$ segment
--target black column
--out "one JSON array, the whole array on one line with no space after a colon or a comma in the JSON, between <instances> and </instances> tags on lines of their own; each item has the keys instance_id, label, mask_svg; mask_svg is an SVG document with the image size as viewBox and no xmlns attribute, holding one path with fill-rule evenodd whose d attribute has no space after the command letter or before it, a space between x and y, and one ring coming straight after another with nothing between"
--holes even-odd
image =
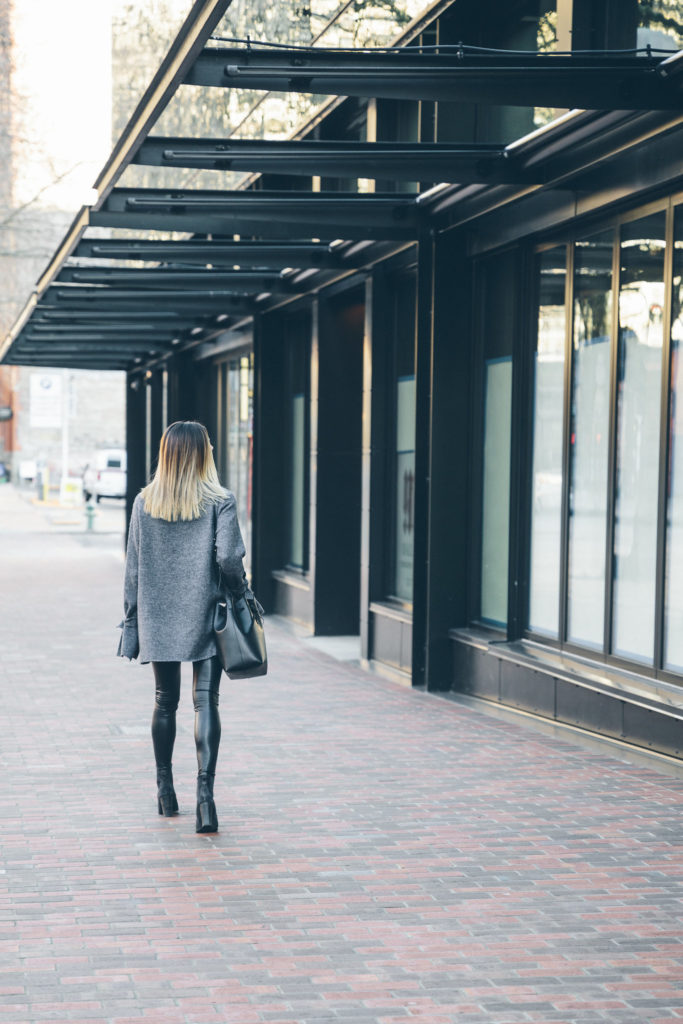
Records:
<instances>
[{"instance_id":1,"label":"black column","mask_svg":"<svg viewBox=\"0 0 683 1024\"><path fill-rule=\"evenodd\" d=\"M369 607L371 602L385 599L385 573L387 553L387 504L389 500L387 474L387 438L388 416L387 411L389 368L392 354L390 345L386 344L386 325L392 315L387 278L383 267L377 267L366 283L365 331L363 342L362 456L360 619L361 657L366 660L372 657Z\"/></svg>"},{"instance_id":2,"label":"black column","mask_svg":"<svg viewBox=\"0 0 683 1024\"><path fill-rule=\"evenodd\" d=\"M193 381L193 390L187 407L193 411L186 418L199 421L210 430L215 412L216 368L210 360L192 361L191 370Z\"/></svg>"},{"instance_id":3,"label":"black column","mask_svg":"<svg viewBox=\"0 0 683 1024\"><path fill-rule=\"evenodd\" d=\"M172 359L168 367L169 374L168 387L168 414L169 422L192 420L197 418L195 376L197 365L189 354L185 355L179 354Z\"/></svg>"},{"instance_id":4,"label":"black column","mask_svg":"<svg viewBox=\"0 0 683 1024\"><path fill-rule=\"evenodd\" d=\"M434 324L431 369L431 402L428 464L429 468L424 616L425 652L425 681L429 690L449 690L451 683L449 628L466 624L468 584L467 575L470 538L468 533L471 483L471 371L472 333L471 327L472 275L464 237L454 233L436 240L434 265Z\"/></svg>"},{"instance_id":5,"label":"black column","mask_svg":"<svg viewBox=\"0 0 683 1024\"><path fill-rule=\"evenodd\" d=\"M311 528L315 536L314 599L314 630L317 635L354 635L360 628L361 494L362 359L365 316L365 290L355 290L329 300L321 300L319 306L317 357L317 415L315 477L311 476L311 495L315 494L315 507L311 506ZM313 415L313 374L311 388L311 451L314 444Z\"/></svg>"},{"instance_id":6,"label":"black column","mask_svg":"<svg viewBox=\"0 0 683 1024\"><path fill-rule=\"evenodd\" d=\"M285 531L286 518L285 511L286 492L284 476L287 459L285 449L285 350L281 318L276 315L256 317L254 323L254 419L252 501L252 578L254 590L267 611L272 611L274 596L273 571L281 568L284 563Z\"/></svg>"},{"instance_id":7,"label":"black column","mask_svg":"<svg viewBox=\"0 0 683 1024\"><path fill-rule=\"evenodd\" d=\"M416 344L416 401L414 533L413 608L412 652L412 685L424 685L426 681L428 597L429 515L430 412L431 408L433 324L433 287L434 243L431 234L424 232L419 241L418 254Z\"/></svg>"},{"instance_id":8,"label":"black column","mask_svg":"<svg viewBox=\"0 0 683 1024\"><path fill-rule=\"evenodd\" d=\"M638 15L638 0L572 0L571 50L600 49L626 49L635 48L637 41Z\"/></svg>"},{"instance_id":9,"label":"black column","mask_svg":"<svg viewBox=\"0 0 683 1024\"><path fill-rule=\"evenodd\" d=\"M126 538L134 500L141 488L146 484L145 473L146 394L146 387L143 378L128 375L126 382L126 429L127 463L126 520Z\"/></svg>"},{"instance_id":10,"label":"black column","mask_svg":"<svg viewBox=\"0 0 683 1024\"><path fill-rule=\"evenodd\" d=\"M151 389L151 429L150 433L151 453L151 473L153 474L156 468L158 457L159 445L163 431L163 385L162 370L158 369L154 371L149 385Z\"/></svg>"}]
</instances>

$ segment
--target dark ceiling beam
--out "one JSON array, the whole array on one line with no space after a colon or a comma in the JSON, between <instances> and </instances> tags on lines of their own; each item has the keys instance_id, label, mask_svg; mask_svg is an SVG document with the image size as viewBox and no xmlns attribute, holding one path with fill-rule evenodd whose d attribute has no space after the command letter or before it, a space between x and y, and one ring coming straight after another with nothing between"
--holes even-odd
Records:
<instances>
[{"instance_id":1,"label":"dark ceiling beam","mask_svg":"<svg viewBox=\"0 0 683 1024\"><path fill-rule=\"evenodd\" d=\"M91 224L100 226L210 233L267 234L268 238L279 237L314 237L412 240L418 234L418 214L413 194L279 192L194 190L182 192L153 189L121 189L112 191L102 209L91 214Z\"/></svg>"},{"instance_id":2,"label":"dark ceiling beam","mask_svg":"<svg viewBox=\"0 0 683 1024\"><path fill-rule=\"evenodd\" d=\"M205 48L185 78L186 84L315 94L509 105L596 109L681 109L680 77L663 70L663 56L634 55L629 53L587 54L482 53L469 51L467 47L442 48L438 54L407 47L400 51L300 49L259 49L252 46L248 49Z\"/></svg>"},{"instance_id":3,"label":"dark ceiling beam","mask_svg":"<svg viewBox=\"0 0 683 1024\"><path fill-rule=\"evenodd\" d=\"M196 313L198 318L206 316L209 309L214 315L224 314L229 315L248 314L254 310L253 300L242 300L231 294L229 299L193 297L185 297L172 293L164 292L154 297L139 291L128 297L70 297L64 300L57 300L66 311L73 312L87 312L98 308L114 313L137 313L146 310L151 303L160 303L166 301L166 297L175 310L189 317ZM110 293L114 289L98 289ZM35 308L40 312L41 304ZM201 325L199 319L197 325Z\"/></svg>"},{"instance_id":4,"label":"dark ceiling beam","mask_svg":"<svg viewBox=\"0 0 683 1024\"><path fill-rule=\"evenodd\" d=\"M388 180L510 184L534 183L534 178L515 161L508 159L503 145L399 142L355 142L291 141L148 137L137 152L134 162L151 166L211 169L229 171L246 171L295 176L357 177Z\"/></svg>"},{"instance_id":5,"label":"dark ceiling beam","mask_svg":"<svg viewBox=\"0 0 683 1024\"><path fill-rule=\"evenodd\" d=\"M70 311L46 304L41 304L38 310L31 319L31 323L47 323L58 322L71 323L104 322L115 321L126 325L130 322L142 322L154 328L158 326L172 330L179 330L196 325L198 321L209 319L198 315L187 317L175 312L143 309L138 311L117 311L97 309L81 311L76 310Z\"/></svg>"},{"instance_id":6,"label":"dark ceiling beam","mask_svg":"<svg viewBox=\"0 0 683 1024\"><path fill-rule=\"evenodd\" d=\"M74 253L77 259L132 260L204 265L211 264L215 267L230 267L237 265L243 268L278 269L285 267L305 268L316 267L335 269L341 265L340 257L324 243L280 243L190 239L174 241L138 240L134 241L116 240L82 239Z\"/></svg>"},{"instance_id":7,"label":"dark ceiling beam","mask_svg":"<svg viewBox=\"0 0 683 1024\"><path fill-rule=\"evenodd\" d=\"M39 352L22 352L20 348L13 348L11 355L5 362L18 365L56 366L69 368L125 370L137 362L143 362L141 357L128 356L124 354L112 353L69 352L59 353L44 349Z\"/></svg>"},{"instance_id":8,"label":"dark ceiling beam","mask_svg":"<svg viewBox=\"0 0 683 1024\"><path fill-rule=\"evenodd\" d=\"M112 348L118 350L129 350L133 352L145 352L154 349L158 351L169 351L174 347L170 339L156 338L147 338L143 340L131 339L129 335L102 335L96 332L76 335L46 334L36 335L26 331L22 336L22 346L30 344L38 348L42 345L52 348L76 348L96 343L100 348Z\"/></svg>"},{"instance_id":9,"label":"dark ceiling beam","mask_svg":"<svg viewBox=\"0 0 683 1024\"><path fill-rule=\"evenodd\" d=\"M205 269L181 270L173 268L137 269L99 268L95 269L64 267L58 276L56 283L85 284L115 286L125 286L132 289L160 289L195 290L218 289L227 294L233 292L237 294L282 291L292 291L291 287L277 270L267 273Z\"/></svg>"},{"instance_id":10,"label":"dark ceiling beam","mask_svg":"<svg viewBox=\"0 0 683 1024\"><path fill-rule=\"evenodd\" d=\"M237 293L235 289L190 288L172 292L157 288L139 289L128 287L122 288L93 285L66 285L52 284L45 294L45 299L49 304L56 303L62 308L72 302L77 303L85 301L93 308L117 310L117 300L129 300L143 304L144 308L154 308L154 303L164 302L167 308L177 312L181 307L196 306L207 308L211 305L220 304L241 306L250 293Z\"/></svg>"},{"instance_id":11,"label":"dark ceiling beam","mask_svg":"<svg viewBox=\"0 0 683 1024\"><path fill-rule=\"evenodd\" d=\"M133 334L151 338L171 339L182 333L181 331L174 331L166 327L156 327L150 324L93 322L75 323L45 322L31 318L24 329L24 335L28 329L37 337L43 335L77 335L95 332L102 335L116 335Z\"/></svg>"}]
</instances>

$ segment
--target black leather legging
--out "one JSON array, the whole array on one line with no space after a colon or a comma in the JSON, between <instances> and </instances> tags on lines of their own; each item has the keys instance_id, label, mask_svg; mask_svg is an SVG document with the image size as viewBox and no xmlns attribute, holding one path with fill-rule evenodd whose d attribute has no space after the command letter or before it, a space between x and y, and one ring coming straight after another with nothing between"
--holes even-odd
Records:
<instances>
[{"instance_id":1,"label":"black leather legging","mask_svg":"<svg viewBox=\"0 0 683 1024\"><path fill-rule=\"evenodd\" d=\"M195 739L199 771L215 774L218 751L221 735L221 724L218 706L221 666L218 656L193 663L193 700L195 712ZM152 662L155 680L155 703L152 720L152 739L157 767L170 767L176 732L176 715L180 694L181 662Z\"/></svg>"}]
</instances>

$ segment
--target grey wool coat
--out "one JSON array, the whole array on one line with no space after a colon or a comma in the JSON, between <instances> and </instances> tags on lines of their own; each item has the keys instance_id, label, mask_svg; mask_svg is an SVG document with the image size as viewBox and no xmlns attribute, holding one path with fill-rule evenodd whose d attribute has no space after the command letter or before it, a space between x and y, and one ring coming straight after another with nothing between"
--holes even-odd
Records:
<instances>
[{"instance_id":1,"label":"grey wool coat","mask_svg":"<svg viewBox=\"0 0 683 1024\"><path fill-rule=\"evenodd\" d=\"M214 606L219 594L219 565L229 589L242 593L247 587L242 561L245 549L238 522L234 495L227 490L225 500L209 507L197 520L171 522L152 517L145 511L143 498L138 493L133 506L127 547L124 586L124 617L118 655L130 658L139 657L141 663L156 661L197 661L211 657L217 653L212 627Z\"/></svg>"}]
</instances>

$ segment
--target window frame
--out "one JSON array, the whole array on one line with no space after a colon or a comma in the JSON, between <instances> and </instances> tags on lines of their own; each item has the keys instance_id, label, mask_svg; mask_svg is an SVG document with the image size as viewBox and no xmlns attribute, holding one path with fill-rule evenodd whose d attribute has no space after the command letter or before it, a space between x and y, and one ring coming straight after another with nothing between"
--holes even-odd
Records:
<instances>
[{"instance_id":1,"label":"window frame","mask_svg":"<svg viewBox=\"0 0 683 1024\"><path fill-rule=\"evenodd\" d=\"M664 668L665 588L670 440L670 424L672 389L671 371L672 349L671 339L672 319L675 215L683 216L683 190L646 202L608 217L593 217L585 222L574 224L533 246L535 255L564 241L567 246L567 261L565 303L565 347L563 432L562 531L560 573L560 607L557 640L528 628L529 602L525 608L523 638L567 654L679 686L683 685L683 674ZM652 662L648 663L613 653L614 576L615 566L614 550L617 455L617 404L621 277L621 229L625 225L662 211L665 215L663 343L661 360L659 445L657 489L654 636ZM569 439L574 362L573 338L574 328L574 255L576 242L609 229L613 230L612 275L612 318L610 348L609 438L608 442L606 548L604 625L602 649L598 650L567 640L567 618L569 535ZM531 517L529 513L524 530L528 551L531 547ZM524 576L528 590L530 578L530 562L527 556ZM537 316L537 295L533 293L531 319ZM533 481L529 472L526 483L529 505ZM530 352L535 355L537 340L535 332L531 337ZM527 442L530 457L532 448L533 425Z\"/></svg>"}]
</instances>

